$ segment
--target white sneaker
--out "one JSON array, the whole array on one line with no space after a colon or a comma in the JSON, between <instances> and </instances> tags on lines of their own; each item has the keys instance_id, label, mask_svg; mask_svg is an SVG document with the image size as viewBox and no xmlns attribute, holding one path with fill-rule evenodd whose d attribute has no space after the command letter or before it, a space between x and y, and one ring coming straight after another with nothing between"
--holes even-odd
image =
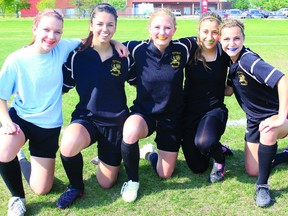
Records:
<instances>
[{"instance_id":1,"label":"white sneaker","mask_svg":"<svg viewBox=\"0 0 288 216\"><path fill-rule=\"evenodd\" d=\"M23 159L26 159L25 155L22 149L21 148L17 154L17 156L19 161Z\"/></svg>"},{"instance_id":2,"label":"white sneaker","mask_svg":"<svg viewBox=\"0 0 288 216\"><path fill-rule=\"evenodd\" d=\"M9 200L8 205L8 216L24 216L24 215L26 211L25 203L25 199L23 198L17 197L13 197Z\"/></svg>"},{"instance_id":3,"label":"white sneaker","mask_svg":"<svg viewBox=\"0 0 288 216\"><path fill-rule=\"evenodd\" d=\"M154 148L153 144L149 143L147 144L146 144L141 148L140 149L140 158L145 159L146 154L149 152L153 153L154 152Z\"/></svg>"},{"instance_id":4,"label":"white sneaker","mask_svg":"<svg viewBox=\"0 0 288 216\"><path fill-rule=\"evenodd\" d=\"M137 196L137 193L139 188L139 184L138 182L134 182L131 180L129 181L124 183L121 190L121 194L124 201L128 202L132 202L136 200Z\"/></svg>"},{"instance_id":5,"label":"white sneaker","mask_svg":"<svg viewBox=\"0 0 288 216\"><path fill-rule=\"evenodd\" d=\"M99 163L99 159L97 155L96 157L92 158L90 162L96 165L100 164Z\"/></svg>"}]
</instances>

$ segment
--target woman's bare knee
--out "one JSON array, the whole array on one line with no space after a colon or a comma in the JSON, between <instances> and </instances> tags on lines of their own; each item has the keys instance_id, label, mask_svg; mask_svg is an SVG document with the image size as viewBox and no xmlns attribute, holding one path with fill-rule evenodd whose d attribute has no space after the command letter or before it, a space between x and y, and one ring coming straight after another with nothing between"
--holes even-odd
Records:
<instances>
[{"instance_id":1,"label":"woman's bare knee","mask_svg":"<svg viewBox=\"0 0 288 216\"><path fill-rule=\"evenodd\" d=\"M112 187L112 185L113 187L116 181L112 181L104 180L104 181L100 179L97 179L100 186L104 189L108 189Z\"/></svg>"},{"instance_id":2,"label":"woman's bare knee","mask_svg":"<svg viewBox=\"0 0 288 216\"><path fill-rule=\"evenodd\" d=\"M43 195L48 194L51 190L52 186L47 185L44 187L39 187L31 185L30 186L31 188L34 193L39 195Z\"/></svg>"},{"instance_id":3,"label":"woman's bare knee","mask_svg":"<svg viewBox=\"0 0 288 216\"><path fill-rule=\"evenodd\" d=\"M99 184L102 188L107 189L111 188L115 183L116 182L118 177L119 167L114 166L110 166L110 165L103 163L105 162L100 161L98 167L98 169L96 173L96 177Z\"/></svg>"},{"instance_id":4,"label":"woman's bare knee","mask_svg":"<svg viewBox=\"0 0 288 216\"><path fill-rule=\"evenodd\" d=\"M247 166L246 167L246 172L248 176L253 177L257 177L258 175L258 168Z\"/></svg>"},{"instance_id":5,"label":"woman's bare knee","mask_svg":"<svg viewBox=\"0 0 288 216\"><path fill-rule=\"evenodd\" d=\"M126 121L123 128L123 139L125 143L131 144L136 142L140 139L146 137L148 133L148 129L147 125L145 121L141 116L137 115L131 115Z\"/></svg>"},{"instance_id":6,"label":"woman's bare knee","mask_svg":"<svg viewBox=\"0 0 288 216\"><path fill-rule=\"evenodd\" d=\"M159 177L163 179L168 179L172 177L173 172L171 173L158 173Z\"/></svg>"}]
</instances>

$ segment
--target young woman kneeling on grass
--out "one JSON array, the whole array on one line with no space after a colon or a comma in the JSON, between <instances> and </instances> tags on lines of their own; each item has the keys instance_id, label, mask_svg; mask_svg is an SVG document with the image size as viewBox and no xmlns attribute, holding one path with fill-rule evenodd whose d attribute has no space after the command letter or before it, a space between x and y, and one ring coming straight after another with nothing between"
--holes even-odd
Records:
<instances>
[{"instance_id":1,"label":"young woman kneeling on grass","mask_svg":"<svg viewBox=\"0 0 288 216\"><path fill-rule=\"evenodd\" d=\"M69 184L65 192L61 195L56 204L57 207L63 209L69 206L78 198L82 196L84 192L83 169L83 160L81 151L89 147L94 143L98 142L99 165L97 170L96 177L101 187L106 188L112 187L115 183L118 177L119 168L122 160L121 152L122 130L124 122L128 116L128 108L126 104L125 83L128 79L128 72L133 62L130 56L124 58L120 57L115 48L110 42L116 30L117 18L117 14L115 8L106 3L99 3L93 9L91 13L90 28L89 35L77 49L71 52L66 62L63 67L63 73L64 79L63 92L67 92L75 86L80 99L72 115L72 119L70 124L64 131L60 146L61 158L66 174L69 180Z\"/></svg>"},{"instance_id":2,"label":"young woman kneeling on grass","mask_svg":"<svg viewBox=\"0 0 288 216\"><path fill-rule=\"evenodd\" d=\"M31 170L26 177L31 188L36 194L46 194L51 190L54 180L55 160L58 147L58 141L62 124L62 66L70 52L79 45L81 39L75 40L60 40L63 32L63 18L58 12L52 9L46 9L38 13L35 18L32 30L33 30L34 37L31 43L9 55L5 61L0 73L0 120L2 125L0 133L0 173L12 196L8 204L8 215L22 215L26 212L25 201L25 195L19 163L16 155L23 145L29 140L29 145L31 164ZM15 96L11 107L8 111L7 102L13 93Z\"/></svg>"},{"instance_id":3,"label":"young woman kneeling on grass","mask_svg":"<svg viewBox=\"0 0 288 216\"><path fill-rule=\"evenodd\" d=\"M230 68L228 80L228 84L232 86L237 100L242 109L245 111L247 119L247 127L245 137L245 165L248 175L253 176L258 176L256 187L256 204L262 208L271 204L273 200L270 195L269 191L268 180L272 167L280 163L287 161L288 157L288 153L284 152L280 154L276 154L277 148L277 140L286 137L288 133L288 122L287 118L288 112L288 79L283 73L267 63L257 54L244 46L244 41L245 37L244 30L244 24L238 20L234 19L226 19L220 27L220 33L222 48L230 57L232 61Z\"/></svg>"}]
</instances>

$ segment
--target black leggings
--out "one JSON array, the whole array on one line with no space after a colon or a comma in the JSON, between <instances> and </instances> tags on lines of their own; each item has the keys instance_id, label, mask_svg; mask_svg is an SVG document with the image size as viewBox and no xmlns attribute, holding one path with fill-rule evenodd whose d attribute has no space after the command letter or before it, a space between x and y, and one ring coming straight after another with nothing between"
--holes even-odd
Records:
<instances>
[{"instance_id":1,"label":"black leggings","mask_svg":"<svg viewBox=\"0 0 288 216\"><path fill-rule=\"evenodd\" d=\"M207 170L209 165L210 157L214 158L216 162L221 163L225 163L225 158L222 152L221 146L220 139L225 129L225 124L215 116L208 115L201 118L198 122L194 122L192 127L186 128L185 127L182 148L187 164L192 171L196 173L201 173Z\"/></svg>"}]
</instances>

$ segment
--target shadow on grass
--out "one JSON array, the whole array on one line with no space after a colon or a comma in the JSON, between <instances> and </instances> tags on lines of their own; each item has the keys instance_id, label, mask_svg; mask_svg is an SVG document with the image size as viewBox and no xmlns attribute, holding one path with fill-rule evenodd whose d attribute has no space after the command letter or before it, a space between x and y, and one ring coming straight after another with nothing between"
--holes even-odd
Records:
<instances>
[{"instance_id":1,"label":"shadow on grass","mask_svg":"<svg viewBox=\"0 0 288 216\"><path fill-rule=\"evenodd\" d=\"M26 199L30 200L29 201L26 205L26 207L27 211L25 215L40 215L40 213L42 210L43 209L52 209L56 208L56 200L52 199L55 197L57 197L61 195L64 190L65 189L62 189L67 187L64 182L59 179L55 177L53 186L49 194L45 195L37 195L30 191L30 189L28 192L26 188ZM29 193L32 193L32 197L38 197L36 198L37 202L33 201L31 201L31 197ZM49 201L48 203L47 201L47 196Z\"/></svg>"},{"instance_id":2,"label":"shadow on grass","mask_svg":"<svg viewBox=\"0 0 288 216\"><path fill-rule=\"evenodd\" d=\"M246 173L244 163L244 152L240 150L233 150L235 154L234 156L226 158L226 163L227 169L224 181L218 183L212 184L208 182L208 177L212 168L212 159L208 169L203 174L196 174L191 172L183 158L183 154L179 153L179 158L172 178L164 180L160 179L148 161L144 160L140 160L139 177L140 187L136 203L150 195L156 197L161 194L169 194L170 192L178 194L185 193L189 193L190 189L210 188L225 187L231 188L232 191L236 185L235 190L241 190L241 186L248 188L248 193L251 193L251 202L254 194L256 177L249 177ZM124 202L121 197L120 191L123 184L128 179L123 165L121 166L120 171L119 178L115 185L109 189L105 189L101 188L96 179L95 174L96 167L89 163L85 162L83 171L84 175L85 190L84 195L81 199L76 200L70 208L65 210L59 210L59 214L69 214L69 212L88 209L95 208L108 209L115 205L116 206L122 203L126 206L130 205ZM62 181L56 178L52 190L45 199L37 198L36 201L29 201L27 207L27 215L36 215L41 212L41 209L51 209L55 212L55 205L57 200L60 196L67 186L67 176ZM276 189L271 188L271 195L277 199L282 196L283 193L287 193L288 187L284 186ZM274 172L279 171L286 170L286 165L283 164L276 167L271 174L273 177Z\"/></svg>"}]
</instances>

